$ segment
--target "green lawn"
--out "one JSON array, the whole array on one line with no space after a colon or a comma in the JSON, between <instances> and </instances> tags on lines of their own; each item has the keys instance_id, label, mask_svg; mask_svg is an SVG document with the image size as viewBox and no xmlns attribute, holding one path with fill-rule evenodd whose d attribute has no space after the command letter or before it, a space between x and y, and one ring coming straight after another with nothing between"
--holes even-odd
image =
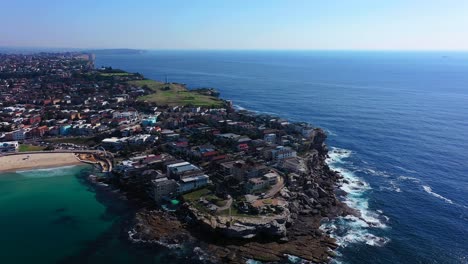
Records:
<instances>
[{"instance_id":1,"label":"green lawn","mask_svg":"<svg viewBox=\"0 0 468 264\"><path fill-rule=\"evenodd\" d=\"M117 72L115 73L100 73L101 76L109 77L114 76L130 76L134 74L122 72Z\"/></svg>"},{"instance_id":2,"label":"green lawn","mask_svg":"<svg viewBox=\"0 0 468 264\"><path fill-rule=\"evenodd\" d=\"M176 106L177 105L187 105L213 107L219 107L223 106L223 101L218 98L211 96L200 94L195 91L191 91L187 89L182 85L178 84L167 84L151 80L138 80L134 81L129 81L130 84L141 87L146 86L151 89L155 93L139 97L138 100L143 101L153 102L162 105Z\"/></svg>"},{"instance_id":3,"label":"green lawn","mask_svg":"<svg viewBox=\"0 0 468 264\"><path fill-rule=\"evenodd\" d=\"M251 217L253 218L258 217L257 215L245 214L239 211L235 206L231 206L231 213L230 215L236 217ZM229 208L225 210L221 211L220 210L219 215L228 216L229 216Z\"/></svg>"},{"instance_id":4,"label":"green lawn","mask_svg":"<svg viewBox=\"0 0 468 264\"><path fill-rule=\"evenodd\" d=\"M207 188L203 188L193 192L187 193L182 196L185 201L190 203L197 209L202 212L206 213L210 213L205 206L201 205L198 201L201 197L216 204L218 206L224 206L227 201L217 197L212 193L212 191ZM259 217L254 215L245 214L239 211L235 206L231 206L231 216L246 217ZM229 214L229 209L228 209L218 212L219 215L228 216Z\"/></svg>"},{"instance_id":5,"label":"green lawn","mask_svg":"<svg viewBox=\"0 0 468 264\"><path fill-rule=\"evenodd\" d=\"M45 149L45 147L41 146L37 146L26 144L21 144L19 147L19 152L23 152L36 151L41 151Z\"/></svg>"},{"instance_id":6,"label":"green lawn","mask_svg":"<svg viewBox=\"0 0 468 264\"><path fill-rule=\"evenodd\" d=\"M204 196L206 196L210 194L212 192L207 188L203 188L198 190L197 190L193 192L187 193L183 195L184 200L187 201L191 202L198 201L198 199Z\"/></svg>"},{"instance_id":7,"label":"green lawn","mask_svg":"<svg viewBox=\"0 0 468 264\"><path fill-rule=\"evenodd\" d=\"M220 207L225 206L227 204L227 200L223 200L218 198L217 199L209 200L212 202L217 206Z\"/></svg>"}]
</instances>

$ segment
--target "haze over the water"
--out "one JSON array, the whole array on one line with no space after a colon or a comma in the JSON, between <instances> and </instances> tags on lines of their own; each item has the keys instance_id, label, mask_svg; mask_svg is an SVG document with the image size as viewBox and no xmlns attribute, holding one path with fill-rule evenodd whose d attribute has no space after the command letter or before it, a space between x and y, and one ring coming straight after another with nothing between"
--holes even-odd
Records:
<instances>
[{"instance_id":1,"label":"haze over the water","mask_svg":"<svg viewBox=\"0 0 468 264\"><path fill-rule=\"evenodd\" d=\"M386 1L364 0L341 1L337 0L323 1L300 0L296 1L268 0L250 1L245 0L227 1L205 0L192 1L178 0L169 1L151 0L129 1L118 0L108 1L98 1L18 0L12 1L2 0L2 14L0 18L0 46L32 47L81 48L128 48L151 49L304 49L387 50L468 50L468 0L402 0Z\"/></svg>"}]
</instances>

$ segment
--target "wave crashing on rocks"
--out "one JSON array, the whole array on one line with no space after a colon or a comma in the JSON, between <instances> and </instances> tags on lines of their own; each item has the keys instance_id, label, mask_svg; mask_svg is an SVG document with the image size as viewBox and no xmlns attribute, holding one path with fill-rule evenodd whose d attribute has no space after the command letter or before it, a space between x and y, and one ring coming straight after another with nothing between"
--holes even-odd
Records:
<instances>
[{"instance_id":1,"label":"wave crashing on rocks","mask_svg":"<svg viewBox=\"0 0 468 264\"><path fill-rule=\"evenodd\" d=\"M350 158L353 153L349 150L332 147L329 153L329 157L326 161L331 169L339 172L343 177L339 188L347 194L340 197L346 205L358 211L358 216L349 215L344 217L339 217L323 223L320 228L331 235L337 242L340 247L346 247L351 244L356 243L364 243L371 246L383 246L389 242L389 238L377 236L371 233L371 229L384 229L388 227L386 223L388 219L381 210L374 211L369 208L367 193L373 188L366 182L357 176L350 170L346 168L347 163L346 159Z\"/></svg>"}]
</instances>

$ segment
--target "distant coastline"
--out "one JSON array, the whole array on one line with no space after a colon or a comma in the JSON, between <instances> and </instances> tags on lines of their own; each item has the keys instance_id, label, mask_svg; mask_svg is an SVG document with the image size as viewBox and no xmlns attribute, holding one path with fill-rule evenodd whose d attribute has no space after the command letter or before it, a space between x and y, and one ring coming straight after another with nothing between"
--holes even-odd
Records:
<instances>
[{"instance_id":1,"label":"distant coastline","mask_svg":"<svg viewBox=\"0 0 468 264\"><path fill-rule=\"evenodd\" d=\"M146 50L132 49L95 49L91 50L87 50L83 52L85 52L95 54L104 55L108 54L117 55L115 54L122 55L140 54L148 52Z\"/></svg>"}]
</instances>

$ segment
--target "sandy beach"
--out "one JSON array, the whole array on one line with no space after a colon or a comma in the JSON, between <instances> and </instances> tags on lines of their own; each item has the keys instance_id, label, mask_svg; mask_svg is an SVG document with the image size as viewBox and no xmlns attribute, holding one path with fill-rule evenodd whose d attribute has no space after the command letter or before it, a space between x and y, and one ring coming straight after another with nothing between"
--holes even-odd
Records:
<instances>
[{"instance_id":1,"label":"sandy beach","mask_svg":"<svg viewBox=\"0 0 468 264\"><path fill-rule=\"evenodd\" d=\"M77 159L73 153L41 153L39 154L22 154L7 156L0 156L0 172L4 172L20 170L28 169L41 168L56 167L61 166L82 164Z\"/></svg>"}]
</instances>

